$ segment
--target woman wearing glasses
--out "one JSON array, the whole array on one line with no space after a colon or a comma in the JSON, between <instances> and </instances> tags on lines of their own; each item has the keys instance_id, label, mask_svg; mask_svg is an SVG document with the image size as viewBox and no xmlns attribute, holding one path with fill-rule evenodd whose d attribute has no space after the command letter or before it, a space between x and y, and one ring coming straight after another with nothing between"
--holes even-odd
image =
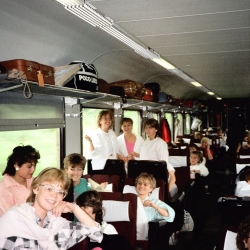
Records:
<instances>
[{"instance_id":1,"label":"woman wearing glasses","mask_svg":"<svg viewBox=\"0 0 250 250\"><path fill-rule=\"evenodd\" d=\"M29 145L25 146L18 146L14 148L12 154L8 158L7 165L3 173L3 178L0 182L0 217L11 207L15 205L19 205L25 202L30 193L30 187L33 180L33 175L37 163L40 158L40 154L36 149Z\"/></svg>"},{"instance_id":2,"label":"woman wearing glasses","mask_svg":"<svg viewBox=\"0 0 250 250\"><path fill-rule=\"evenodd\" d=\"M14 206L5 213L0 219L0 227L5 229L0 231L0 249L46 249L50 250L61 249L67 249L81 241L87 236L91 238L92 240L100 242L103 236L100 230L100 226L92 219L76 204L63 201L63 199L66 195L70 184L70 181L67 176L63 171L56 168L47 168L42 171L33 182L31 186L31 193L27 200L27 203L24 203L19 206ZM61 213L67 213L72 212L78 218L79 222L72 222L60 217Z\"/></svg>"}]
</instances>

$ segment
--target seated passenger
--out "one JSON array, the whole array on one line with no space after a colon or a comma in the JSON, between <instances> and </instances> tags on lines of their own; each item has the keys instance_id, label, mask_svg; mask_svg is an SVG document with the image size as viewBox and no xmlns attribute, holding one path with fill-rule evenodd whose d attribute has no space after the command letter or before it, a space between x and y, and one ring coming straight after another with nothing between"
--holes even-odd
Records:
<instances>
[{"instance_id":1,"label":"seated passenger","mask_svg":"<svg viewBox=\"0 0 250 250\"><path fill-rule=\"evenodd\" d=\"M246 141L248 142L242 147L245 149L249 149L250 147L250 137L248 137Z\"/></svg>"},{"instance_id":2,"label":"seated passenger","mask_svg":"<svg viewBox=\"0 0 250 250\"><path fill-rule=\"evenodd\" d=\"M147 239L148 235L148 222L158 219L163 219L168 222L173 222L175 215L175 211L168 205L162 201L154 198L150 198L150 195L156 186L156 180L151 174L143 173L137 177L135 182L135 186L138 196L137 221L137 240L143 240Z\"/></svg>"},{"instance_id":3,"label":"seated passenger","mask_svg":"<svg viewBox=\"0 0 250 250\"><path fill-rule=\"evenodd\" d=\"M84 192L91 190L91 184L87 182L85 178L81 178L86 164L86 158L80 154L75 153L71 154L70 154L64 158L64 169L70 180L71 179L72 180L73 188L74 189L69 191L74 193L74 195L73 199L67 201L74 202L78 196ZM105 182L100 184L104 189L108 184L109 183Z\"/></svg>"},{"instance_id":4,"label":"seated passenger","mask_svg":"<svg viewBox=\"0 0 250 250\"><path fill-rule=\"evenodd\" d=\"M239 152L241 148L244 148L243 142L245 145L248 139L249 136L250 138L250 134L249 131L246 131L244 135L242 140L239 142L237 147L236 152L237 154Z\"/></svg>"},{"instance_id":5,"label":"seated passenger","mask_svg":"<svg viewBox=\"0 0 250 250\"><path fill-rule=\"evenodd\" d=\"M201 152L199 151L192 151L190 154L190 178L193 179L195 178L195 174L199 174L202 177L204 177L208 176L209 172L205 165L203 161L203 156ZM202 182L207 189L207 182L204 178Z\"/></svg>"},{"instance_id":6,"label":"seated passenger","mask_svg":"<svg viewBox=\"0 0 250 250\"><path fill-rule=\"evenodd\" d=\"M123 250L127 250L131 249L131 247L129 241L124 237L120 235L119 235L114 226L103 221L103 214L102 199L100 195L97 191L86 191L77 197L76 202L77 205L87 213L90 217L101 225L101 230L103 233L103 240L99 243L90 241L89 245L89 249L93 249L95 247L100 247L101 249L116 250L120 249Z\"/></svg>"},{"instance_id":7,"label":"seated passenger","mask_svg":"<svg viewBox=\"0 0 250 250\"><path fill-rule=\"evenodd\" d=\"M206 163L206 158L204 157L203 156L203 153L202 153L204 151L202 149L202 152L200 150L201 150L196 144L190 144L189 146L189 150L190 156L193 151L197 151L201 152L202 154L202 156L203 158L202 163L203 164L205 165Z\"/></svg>"},{"instance_id":8,"label":"seated passenger","mask_svg":"<svg viewBox=\"0 0 250 250\"><path fill-rule=\"evenodd\" d=\"M246 250L244 249L250 250L250 237L249 239L250 231L250 218L249 216L245 218L243 222L241 222L238 228L236 239L236 241L237 249L242 250Z\"/></svg>"},{"instance_id":9,"label":"seated passenger","mask_svg":"<svg viewBox=\"0 0 250 250\"><path fill-rule=\"evenodd\" d=\"M15 205L19 205L25 202L28 197L30 193L30 187L33 180L32 176L35 170L36 165L40 156L39 151L29 145L25 146L18 146L14 148L12 154L8 158L7 165L3 173L3 178L0 182L0 217L11 207Z\"/></svg>"},{"instance_id":10,"label":"seated passenger","mask_svg":"<svg viewBox=\"0 0 250 250\"><path fill-rule=\"evenodd\" d=\"M66 194L70 184L70 182L67 176L63 171L56 168L45 168L32 182L30 195L27 200L28 203L24 203L19 206L15 206L8 210L0 219L0 227L5 229L0 231L0 249L47 249L51 250L58 249L67 249L89 236L92 240L100 242L102 240L103 236L100 230L100 225L91 218L76 204L62 201ZM67 213L71 211L77 217L80 222L72 222L60 217L61 213Z\"/></svg>"},{"instance_id":11,"label":"seated passenger","mask_svg":"<svg viewBox=\"0 0 250 250\"><path fill-rule=\"evenodd\" d=\"M224 134L223 131L221 128L218 128L217 131L217 136L219 137L220 147L220 152L222 153L228 150L230 148L226 145L227 141L227 137L225 132Z\"/></svg>"},{"instance_id":12,"label":"seated passenger","mask_svg":"<svg viewBox=\"0 0 250 250\"><path fill-rule=\"evenodd\" d=\"M203 135L201 132L197 131L194 133L194 139L202 139Z\"/></svg>"},{"instance_id":13,"label":"seated passenger","mask_svg":"<svg viewBox=\"0 0 250 250\"><path fill-rule=\"evenodd\" d=\"M247 167L243 174L245 180L241 181L240 180L236 183L235 196L242 197L249 197L250 195L250 169L248 168Z\"/></svg>"},{"instance_id":14,"label":"seated passenger","mask_svg":"<svg viewBox=\"0 0 250 250\"><path fill-rule=\"evenodd\" d=\"M201 147L199 148L204 149L204 156L206 159L207 160L213 160L213 152L210 148L209 142L210 142L209 138L205 137L204 136L201 140Z\"/></svg>"},{"instance_id":15,"label":"seated passenger","mask_svg":"<svg viewBox=\"0 0 250 250\"><path fill-rule=\"evenodd\" d=\"M167 162L167 168L169 175L169 180L168 180L170 196L172 197L177 193L178 189L175 183L176 181L175 173L175 169L173 167L169 162L169 157L168 146L166 142L162 140L159 136L159 132L160 128L158 121L154 119L148 119L145 123L144 127L146 133L148 137L144 142L141 149L140 156L140 160L163 161Z\"/></svg>"}]
</instances>

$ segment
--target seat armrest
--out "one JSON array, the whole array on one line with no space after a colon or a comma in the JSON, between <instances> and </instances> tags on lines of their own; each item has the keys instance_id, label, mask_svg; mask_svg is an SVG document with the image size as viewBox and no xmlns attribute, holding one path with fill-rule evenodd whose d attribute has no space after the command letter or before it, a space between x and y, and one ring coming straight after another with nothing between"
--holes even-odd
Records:
<instances>
[{"instance_id":1,"label":"seat armrest","mask_svg":"<svg viewBox=\"0 0 250 250\"><path fill-rule=\"evenodd\" d=\"M172 235L171 224L164 220L155 220L149 222L148 240L148 244L149 250L158 250L162 249L163 245L165 250L167 245L168 247L169 242L169 237Z\"/></svg>"},{"instance_id":2,"label":"seat armrest","mask_svg":"<svg viewBox=\"0 0 250 250\"><path fill-rule=\"evenodd\" d=\"M170 202L182 202L185 196L185 192L180 193L182 194L178 193L176 194L171 198Z\"/></svg>"}]
</instances>

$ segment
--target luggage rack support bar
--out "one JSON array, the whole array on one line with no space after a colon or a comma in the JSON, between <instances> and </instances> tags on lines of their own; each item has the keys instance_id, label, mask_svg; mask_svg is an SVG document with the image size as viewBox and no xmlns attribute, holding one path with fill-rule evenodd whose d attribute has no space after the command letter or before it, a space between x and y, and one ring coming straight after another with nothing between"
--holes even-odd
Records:
<instances>
[{"instance_id":1,"label":"luggage rack support bar","mask_svg":"<svg viewBox=\"0 0 250 250\"><path fill-rule=\"evenodd\" d=\"M138 105L144 102L143 101L143 100L137 103L129 104L123 104L123 108L124 106L125 108L133 106Z\"/></svg>"},{"instance_id":2,"label":"luggage rack support bar","mask_svg":"<svg viewBox=\"0 0 250 250\"><path fill-rule=\"evenodd\" d=\"M23 84L18 84L20 85L17 85L10 87L2 89L0 89L0 92L4 92L7 91L18 88L23 86Z\"/></svg>"},{"instance_id":3,"label":"luggage rack support bar","mask_svg":"<svg viewBox=\"0 0 250 250\"><path fill-rule=\"evenodd\" d=\"M107 96L108 95L102 95L104 96L100 96L92 99L86 100L81 101L81 103L86 103L90 102L101 99Z\"/></svg>"}]
</instances>

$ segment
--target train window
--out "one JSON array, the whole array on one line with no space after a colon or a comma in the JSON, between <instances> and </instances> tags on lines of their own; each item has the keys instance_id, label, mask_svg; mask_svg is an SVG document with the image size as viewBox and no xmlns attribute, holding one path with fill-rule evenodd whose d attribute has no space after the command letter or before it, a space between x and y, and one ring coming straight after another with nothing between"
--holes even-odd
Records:
<instances>
[{"instance_id":1,"label":"train window","mask_svg":"<svg viewBox=\"0 0 250 250\"><path fill-rule=\"evenodd\" d=\"M171 133L171 139L173 142L173 114L171 113L165 113L165 118L167 119Z\"/></svg>"},{"instance_id":2,"label":"train window","mask_svg":"<svg viewBox=\"0 0 250 250\"><path fill-rule=\"evenodd\" d=\"M8 156L12 154L13 150L16 146L23 145L30 145L38 150L40 153L41 158L40 158L35 170L34 176L37 176L44 168L49 167L60 167L60 142L59 144L60 138L60 129L40 129L32 130L12 131L8 131L0 132L0 138L1 144L5 146L1 148L0 163L0 177L2 177L2 172L4 171L7 164L7 160Z\"/></svg>"},{"instance_id":3,"label":"train window","mask_svg":"<svg viewBox=\"0 0 250 250\"><path fill-rule=\"evenodd\" d=\"M183 114L181 113L177 113L177 118L179 121L179 129L178 127L179 130L178 135L183 135Z\"/></svg>"},{"instance_id":4,"label":"train window","mask_svg":"<svg viewBox=\"0 0 250 250\"><path fill-rule=\"evenodd\" d=\"M123 117L131 118L133 121L133 132L138 135L141 135L141 118L140 113L141 112L137 111L124 110L124 114Z\"/></svg>"},{"instance_id":5,"label":"train window","mask_svg":"<svg viewBox=\"0 0 250 250\"><path fill-rule=\"evenodd\" d=\"M191 127L190 125L191 123L191 118L190 114L186 114L185 116L185 120L184 133L187 134L191 134L190 126Z\"/></svg>"}]
</instances>

